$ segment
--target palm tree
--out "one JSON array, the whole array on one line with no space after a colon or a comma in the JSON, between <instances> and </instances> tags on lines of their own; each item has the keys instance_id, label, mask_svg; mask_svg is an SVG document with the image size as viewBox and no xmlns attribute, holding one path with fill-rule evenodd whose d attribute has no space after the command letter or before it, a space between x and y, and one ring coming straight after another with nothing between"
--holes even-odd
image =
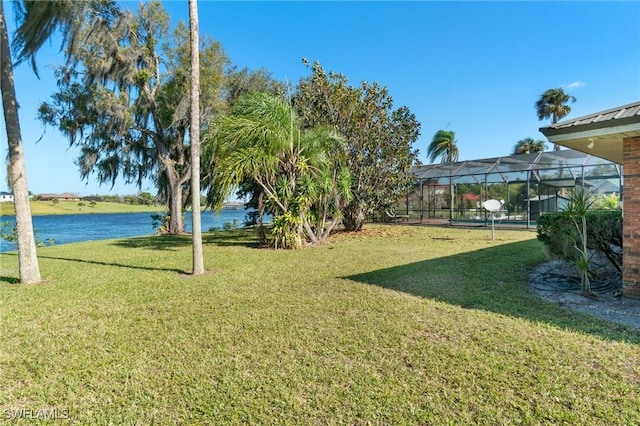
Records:
<instances>
[{"instance_id":1,"label":"palm tree","mask_svg":"<svg viewBox=\"0 0 640 426\"><path fill-rule=\"evenodd\" d=\"M204 273L204 264L202 242L200 200L200 105L199 99L200 85L200 79L199 66L200 62L199 53L199 41L198 18L197 0L189 0L189 15L191 66L190 131L191 153L191 163L192 229L193 275L199 275Z\"/></svg>"},{"instance_id":2,"label":"palm tree","mask_svg":"<svg viewBox=\"0 0 640 426\"><path fill-rule=\"evenodd\" d=\"M437 131L428 147L427 154L431 163L432 163L438 158L440 158L442 163L447 163L450 165L458 160L459 155L459 151L455 137L455 132L450 130L441 130L443 129ZM450 189L450 213L450 223L453 223L453 215L454 193L453 177L451 174L449 177Z\"/></svg>"},{"instance_id":3,"label":"palm tree","mask_svg":"<svg viewBox=\"0 0 640 426\"><path fill-rule=\"evenodd\" d=\"M21 283L37 283L41 281L32 222L26 171L13 75L13 69L4 11L4 1L0 6L0 83L9 149L9 182L14 194L14 206L16 215L17 242L19 261L19 274ZM40 48L57 30L61 31L63 40L62 46L72 46L75 42L78 26L89 14L90 10L114 13L117 9L112 0L73 0L51 1L25 0L15 3L19 25L16 34L14 49L17 53L16 64L29 57L34 72L38 75L34 56Z\"/></svg>"},{"instance_id":4,"label":"palm tree","mask_svg":"<svg viewBox=\"0 0 640 426\"><path fill-rule=\"evenodd\" d=\"M530 137L523 139L518 141L513 148L512 155L529 154L531 153L542 152L545 150L546 144L543 140L535 140Z\"/></svg>"},{"instance_id":5,"label":"palm tree","mask_svg":"<svg viewBox=\"0 0 640 426\"><path fill-rule=\"evenodd\" d=\"M428 147L427 154L431 163L432 163L438 158L440 158L442 163L452 163L458 161L459 152L456 139L455 141L455 132L446 130L438 130L435 134L431 142Z\"/></svg>"},{"instance_id":6,"label":"palm tree","mask_svg":"<svg viewBox=\"0 0 640 426\"><path fill-rule=\"evenodd\" d=\"M6 130L9 148L9 182L14 195L14 207L16 215L17 244L19 261L19 272L20 282L28 284L39 283L41 279L37 256L35 239L33 228L25 163L14 83L12 62L4 11L4 2L0 2L0 90L2 94L2 102L6 126Z\"/></svg>"},{"instance_id":7,"label":"palm tree","mask_svg":"<svg viewBox=\"0 0 640 426\"><path fill-rule=\"evenodd\" d=\"M20 24L16 31L14 50L17 54L16 63L21 63L25 58L29 60L34 71L38 75L35 55L42 46L56 31L60 30L63 38L62 46L74 47L77 30L77 25L82 21L77 19L80 10L91 3L98 3L90 0L79 1L73 0L43 1L31 0L15 1L17 17Z\"/></svg>"},{"instance_id":8,"label":"palm tree","mask_svg":"<svg viewBox=\"0 0 640 426\"><path fill-rule=\"evenodd\" d=\"M315 242L321 241L335 224L342 206L341 200L346 200L351 184L344 161L344 141L331 129L325 127L302 131L300 121L291 104L278 97L263 93L255 93L238 98L229 115L219 117L212 125L214 134L208 139L208 143L227 144L225 148L216 147L216 151L224 156L217 161L214 182L227 193L250 179L264 192L265 208L273 215L272 234L275 248L300 248L305 239ZM328 216L335 219L328 223L324 222Z\"/></svg>"},{"instance_id":9,"label":"palm tree","mask_svg":"<svg viewBox=\"0 0 640 426\"><path fill-rule=\"evenodd\" d=\"M577 100L575 97L568 94L561 88L555 88L547 90L543 93L535 104L537 115L539 120L551 118L552 120L553 125L566 116L571 112L571 108L568 104L569 102L573 103ZM560 150L560 146L556 144L554 146L554 150Z\"/></svg>"}]
</instances>

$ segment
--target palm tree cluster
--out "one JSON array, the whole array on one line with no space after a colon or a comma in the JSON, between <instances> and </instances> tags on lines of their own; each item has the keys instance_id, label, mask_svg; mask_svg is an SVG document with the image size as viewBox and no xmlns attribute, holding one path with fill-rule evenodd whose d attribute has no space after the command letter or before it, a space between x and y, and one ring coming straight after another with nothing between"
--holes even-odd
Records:
<instances>
[{"instance_id":1,"label":"palm tree cluster","mask_svg":"<svg viewBox=\"0 0 640 426\"><path fill-rule=\"evenodd\" d=\"M350 198L351 177L345 162L344 140L330 127L318 127L306 130L301 128L300 119L289 101L274 95L263 93L254 93L243 96L237 100L229 114L218 117L211 125L211 131L203 141L205 153L213 152L217 154L212 188L217 193L217 200L223 199L235 189L249 182L255 184L262 200L259 217L269 214L273 216L270 245L276 248L298 248L307 243L315 244L324 242L341 217L341 209ZM262 220L257 225L262 228Z\"/></svg>"}]
</instances>

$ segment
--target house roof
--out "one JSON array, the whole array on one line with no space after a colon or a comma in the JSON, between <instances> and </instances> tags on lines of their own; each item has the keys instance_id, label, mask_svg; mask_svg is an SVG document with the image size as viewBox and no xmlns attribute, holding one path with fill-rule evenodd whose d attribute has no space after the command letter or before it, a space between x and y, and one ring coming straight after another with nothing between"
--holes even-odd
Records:
<instances>
[{"instance_id":1,"label":"house roof","mask_svg":"<svg viewBox=\"0 0 640 426\"><path fill-rule=\"evenodd\" d=\"M550 142L616 162L622 164L623 158L622 142L624 138L640 136L640 101L553 124L539 129L547 138Z\"/></svg>"},{"instance_id":2,"label":"house roof","mask_svg":"<svg viewBox=\"0 0 640 426\"><path fill-rule=\"evenodd\" d=\"M474 201L478 201L480 200L480 196L476 194L470 193L466 193L462 195L464 200Z\"/></svg>"},{"instance_id":3,"label":"house roof","mask_svg":"<svg viewBox=\"0 0 640 426\"><path fill-rule=\"evenodd\" d=\"M50 198L67 199L71 199L82 198L80 195L72 193L66 192L64 193L59 194L47 193L40 194L38 195L42 198Z\"/></svg>"}]
</instances>

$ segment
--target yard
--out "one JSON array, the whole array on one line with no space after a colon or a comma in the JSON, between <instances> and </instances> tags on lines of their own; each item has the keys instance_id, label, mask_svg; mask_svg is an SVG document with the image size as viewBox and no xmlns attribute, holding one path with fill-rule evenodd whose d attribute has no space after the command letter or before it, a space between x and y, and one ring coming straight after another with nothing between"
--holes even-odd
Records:
<instances>
[{"instance_id":1,"label":"yard","mask_svg":"<svg viewBox=\"0 0 640 426\"><path fill-rule=\"evenodd\" d=\"M38 249L45 284L32 286L17 285L17 254L0 254L0 416L30 424L34 414L53 414L75 424L516 424L640 424L640 331L546 303L526 290L527 272L546 258L532 231L500 230L492 242L490 230L381 225L368 227L360 234L337 234L323 247L293 251L259 249L251 231L239 230L204 234L206 276L190 277L183 272L191 266L190 237L148 237L54 246Z\"/></svg>"}]
</instances>

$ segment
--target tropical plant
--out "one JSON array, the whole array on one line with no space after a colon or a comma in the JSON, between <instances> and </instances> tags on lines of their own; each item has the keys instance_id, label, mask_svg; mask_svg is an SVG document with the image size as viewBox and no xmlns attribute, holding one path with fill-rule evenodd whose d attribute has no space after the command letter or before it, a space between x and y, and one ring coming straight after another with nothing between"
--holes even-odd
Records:
<instances>
[{"instance_id":1,"label":"tropical plant","mask_svg":"<svg viewBox=\"0 0 640 426\"><path fill-rule=\"evenodd\" d=\"M527 137L527 138L519 140L515 145L512 152L512 155L528 154L540 152L544 151L546 147L546 143L541 140L535 140L531 137Z\"/></svg>"},{"instance_id":2,"label":"tropical plant","mask_svg":"<svg viewBox=\"0 0 640 426\"><path fill-rule=\"evenodd\" d=\"M308 130L301 130L299 118L290 103L278 97L263 93L255 93L238 98L229 115L218 117L211 125L212 133L203 143L225 147L212 149L219 153L213 180L220 202L232 190L250 179L259 187L264 195L264 209L273 215L271 244L276 248L300 248L304 241L319 243L325 239L339 220L340 210L348 197L351 182L344 163L336 160L343 149L343 141L332 129L324 127Z\"/></svg>"},{"instance_id":3,"label":"tropical plant","mask_svg":"<svg viewBox=\"0 0 640 426\"><path fill-rule=\"evenodd\" d=\"M52 102L41 105L40 118L47 124L54 125L69 138L70 144L82 147L78 161L83 179L87 179L95 172L100 183L114 183L120 176L141 186L145 178L155 178L160 197L169 205L168 233L183 233L182 211L186 204L184 190L192 176L191 172L189 128L191 119L190 108L190 54L189 31L183 22L179 23L171 37L168 28L170 18L158 2L142 3L137 14L123 13L119 21L107 26L109 32L94 34L89 26L82 26L85 42L76 46L71 55L75 66L58 68L59 91L52 96ZM200 67L207 70L201 73L200 108L204 120L209 120L220 111L223 71L228 61L219 43L204 39L200 46Z\"/></svg>"},{"instance_id":4,"label":"tropical plant","mask_svg":"<svg viewBox=\"0 0 640 426\"><path fill-rule=\"evenodd\" d=\"M551 118L552 120L553 125L566 116L571 112L571 108L568 104L569 102L573 103L577 100L575 97L568 94L561 88L553 88L544 92L536 102L535 105L536 112L539 120ZM556 144L554 146L554 150L559 150L560 146Z\"/></svg>"},{"instance_id":5,"label":"tropical plant","mask_svg":"<svg viewBox=\"0 0 640 426\"><path fill-rule=\"evenodd\" d=\"M286 85L272 78L269 72L264 69L253 71L246 68L239 70L234 66L228 69L225 74L225 82L222 96L226 107L232 107L239 98L250 93L267 93L277 96L283 97L286 92ZM203 143L201 148L201 185L206 194L204 206L215 208L220 206L224 199L213 181L218 160L226 155L226 151L230 146L224 143ZM246 199L245 208L256 209L248 213L250 223L258 225L257 229L262 244L266 245L268 243L263 224L265 208L263 200L264 194L260 187L251 179L246 179L237 189L237 196L241 199ZM208 138L206 130L202 139Z\"/></svg>"},{"instance_id":6,"label":"tropical plant","mask_svg":"<svg viewBox=\"0 0 640 426\"><path fill-rule=\"evenodd\" d=\"M574 224L576 233L573 239L574 248L579 255L574 259L574 263L581 273L581 284L582 292L588 295L592 294L589 276L589 265L590 259L588 247L587 218L587 213L595 199L589 191L581 188L574 188L569 198L569 202L564 209Z\"/></svg>"},{"instance_id":7,"label":"tropical plant","mask_svg":"<svg viewBox=\"0 0 640 426\"><path fill-rule=\"evenodd\" d=\"M364 80L359 87L351 87L343 74L331 72L327 74L317 60L311 67L312 75L300 81L293 102L301 118L303 128L311 128L328 125L336 128L346 141L347 163L352 179L352 199L343 209L345 230L358 232L363 226L366 216L394 205L402 194L415 182L409 171L417 162L417 152L412 146L420 134L420 124L407 107L393 108L393 100L387 89L376 82L370 84ZM303 60L303 64L309 65L308 61Z\"/></svg>"}]
</instances>

